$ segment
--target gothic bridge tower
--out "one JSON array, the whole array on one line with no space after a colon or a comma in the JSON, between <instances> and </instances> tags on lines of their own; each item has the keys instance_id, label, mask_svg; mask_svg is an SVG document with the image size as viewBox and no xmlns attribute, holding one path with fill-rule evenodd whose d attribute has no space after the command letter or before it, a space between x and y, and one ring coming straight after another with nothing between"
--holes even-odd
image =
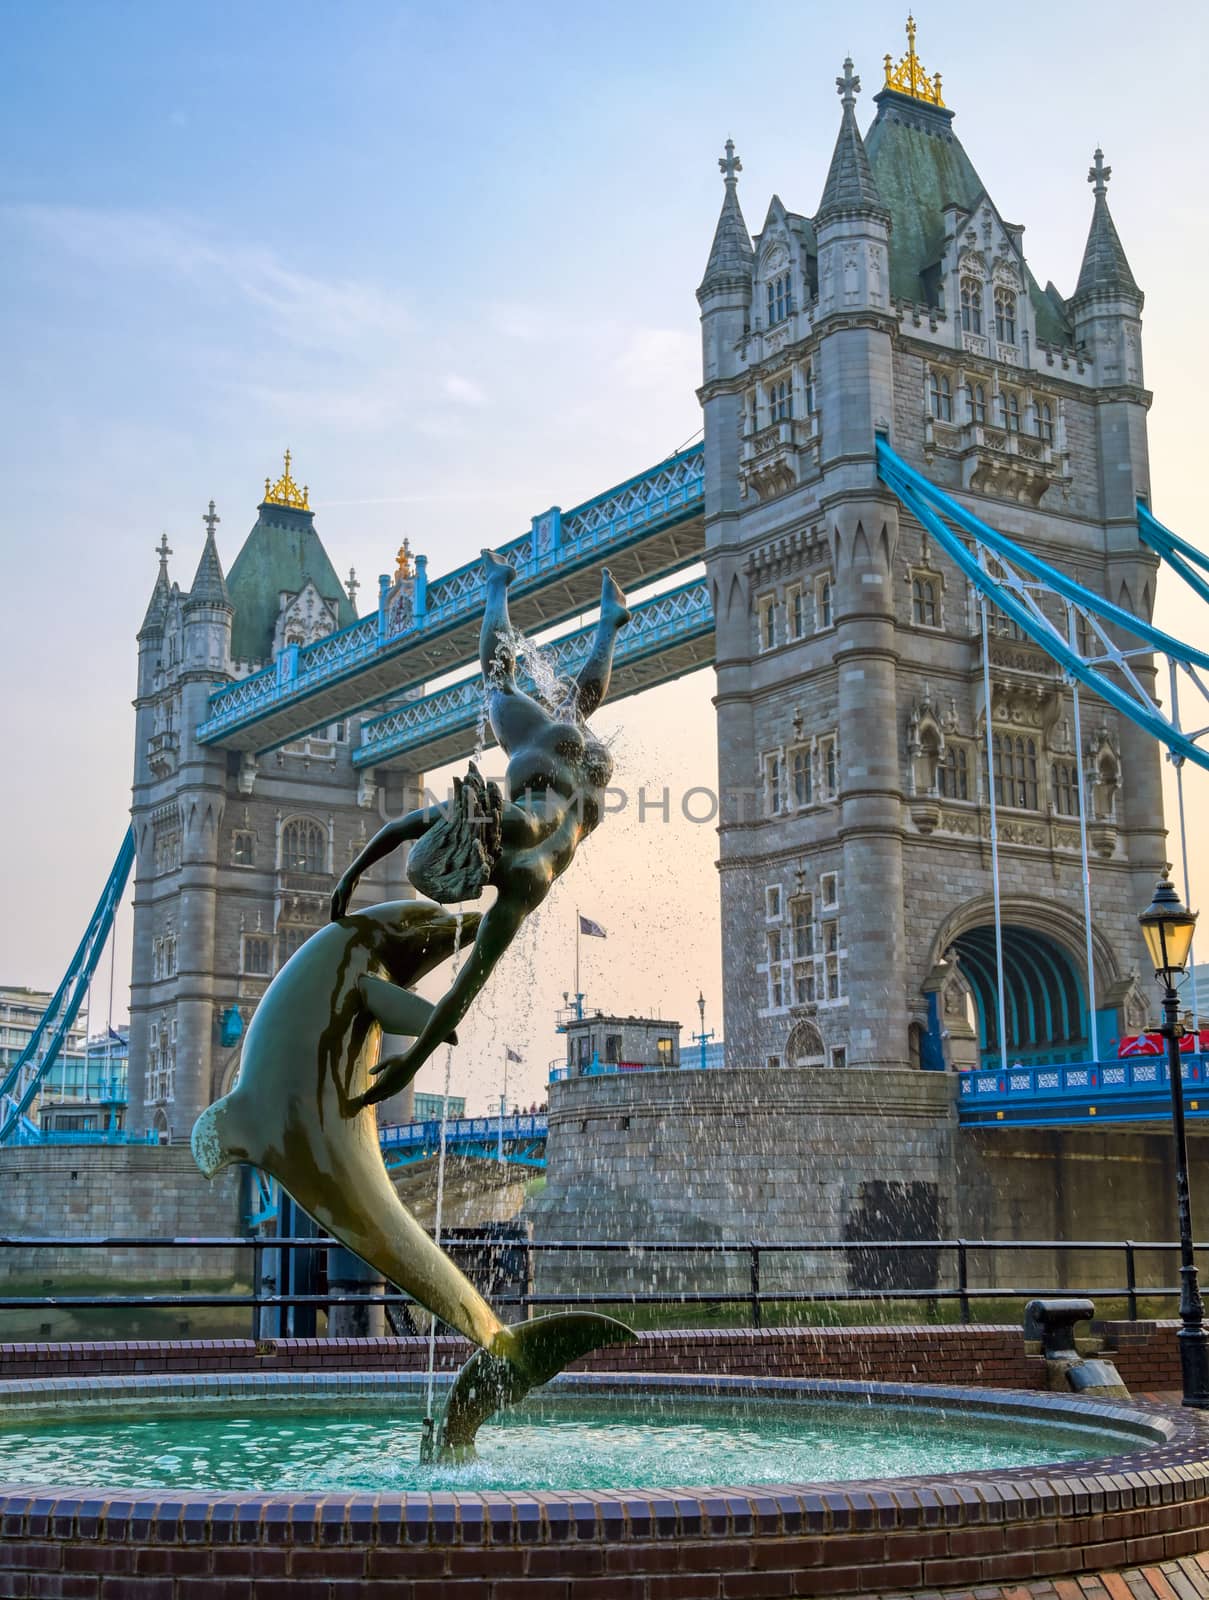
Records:
<instances>
[{"instance_id":1,"label":"gothic bridge tower","mask_svg":"<svg viewBox=\"0 0 1209 1600\"><path fill-rule=\"evenodd\" d=\"M838 139L813 213L792 212L776 195L753 242L738 202L739 160L727 143L722 208L702 285L707 566L716 619L725 1032L734 1065L962 1066L998 1056L987 749L990 738L999 820L1008 1047L1014 1061L1078 1059L1090 1046L1076 774L1082 765L1087 793L1100 1053L1149 1010L1135 976L1144 958L1134 918L1165 859L1159 752L1147 736L1086 695L1081 749L1074 739L1071 694L1049 660L1000 615L992 616L990 708L983 701L979 605L963 577L877 479L875 436L988 521L1099 592L1144 617L1153 606L1155 563L1136 537L1134 501L1149 490L1138 290L1108 210L1103 156L1095 152L1093 217L1078 281L1069 298L1032 276L1020 225L1004 220L958 139L940 85L916 57L913 22L904 59L887 65L872 124L863 139L855 116L860 80L844 62Z\"/></svg>"},{"instance_id":2,"label":"gothic bridge tower","mask_svg":"<svg viewBox=\"0 0 1209 1600\"><path fill-rule=\"evenodd\" d=\"M128 1126L186 1139L200 1110L230 1087L244 1030L273 973L326 917L335 879L381 823L380 803L391 816L415 804L418 774L387 772L381 784L351 768L356 726L342 720L257 757L200 744L195 736L214 686L272 667L285 651L297 650L356 620L354 576L343 586L318 535L306 488L294 484L287 451L283 476L266 488L256 521L226 576L215 543L219 519L211 501L197 574L186 592L168 578L168 539L161 540L159 571L140 634L132 817L136 838ZM396 898L408 891L397 855L367 875L365 900ZM413 579L409 562L391 592L401 594Z\"/></svg>"}]
</instances>

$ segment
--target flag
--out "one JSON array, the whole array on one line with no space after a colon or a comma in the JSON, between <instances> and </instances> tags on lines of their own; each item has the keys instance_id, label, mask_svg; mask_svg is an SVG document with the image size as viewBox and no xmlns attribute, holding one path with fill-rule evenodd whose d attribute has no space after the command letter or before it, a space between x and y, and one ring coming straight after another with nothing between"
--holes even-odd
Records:
<instances>
[{"instance_id":1,"label":"flag","mask_svg":"<svg viewBox=\"0 0 1209 1600\"><path fill-rule=\"evenodd\" d=\"M510 1047L506 1047L506 1061L513 1062L519 1064L523 1064L523 1057Z\"/></svg>"},{"instance_id":2,"label":"flag","mask_svg":"<svg viewBox=\"0 0 1209 1600\"><path fill-rule=\"evenodd\" d=\"M606 932L598 923L580 914L579 919L579 931L582 935L603 938L607 937Z\"/></svg>"}]
</instances>

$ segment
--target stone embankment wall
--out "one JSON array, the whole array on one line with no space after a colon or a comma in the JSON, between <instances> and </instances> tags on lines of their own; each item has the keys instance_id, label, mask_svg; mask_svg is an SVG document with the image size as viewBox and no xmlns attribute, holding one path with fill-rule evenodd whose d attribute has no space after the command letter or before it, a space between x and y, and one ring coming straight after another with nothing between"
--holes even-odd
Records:
<instances>
[{"instance_id":1,"label":"stone embankment wall","mask_svg":"<svg viewBox=\"0 0 1209 1600\"><path fill-rule=\"evenodd\" d=\"M156 1237L181 1239L234 1236L242 1233L241 1185L247 1181L239 1167L227 1168L211 1181L201 1176L187 1144L169 1145L11 1147L0 1149L0 1239L86 1236L110 1238ZM205 1281L247 1279L251 1269L250 1254L186 1247L175 1250L18 1248L0 1247L0 1282L53 1279L156 1283L187 1278Z\"/></svg>"},{"instance_id":2,"label":"stone embankment wall","mask_svg":"<svg viewBox=\"0 0 1209 1600\"><path fill-rule=\"evenodd\" d=\"M547 1187L526 1209L537 1240L762 1241L845 1241L846 1250L760 1259L761 1286L765 1291L953 1287L955 1257L921 1249L878 1254L860 1249L861 1241L972 1238L994 1240L1173 1240L1176 1236L1171 1138L1163 1129L958 1129L953 1075L897 1070L740 1070L709 1072L689 1070L580 1079L551 1086ZM704 1255L599 1256L537 1253L537 1287L549 1292L592 1287L622 1292L682 1288L735 1293L747 1283L747 1262ZM970 1287L1125 1289L1125 1265L1120 1253L1035 1251L1008 1254L969 1251ZM1140 1289L1179 1281L1175 1257L1138 1248L1137 1281ZM1192 1191L1209 1205L1209 1139L1192 1133Z\"/></svg>"}]
</instances>

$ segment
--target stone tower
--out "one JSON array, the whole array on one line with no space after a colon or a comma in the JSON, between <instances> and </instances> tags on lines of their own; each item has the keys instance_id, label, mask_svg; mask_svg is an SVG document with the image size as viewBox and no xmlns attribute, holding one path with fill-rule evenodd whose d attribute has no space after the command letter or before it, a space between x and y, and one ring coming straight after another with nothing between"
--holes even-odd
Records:
<instances>
[{"instance_id":1,"label":"stone tower","mask_svg":"<svg viewBox=\"0 0 1209 1600\"><path fill-rule=\"evenodd\" d=\"M283 475L266 489L255 524L225 578L215 539L219 519L210 503L201 558L188 592L169 580L167 539L161 540L159 572L138 638L138 684L132 817L136 838L128 1126L186 1139L200 1110L231 1086L243 1032L272 975L305 938L326 921L333 882L383 820L415 803L419 777L391 772L382 786L352 768L350 754L357 726L342 720L255 758L200 744L195 736L214 688L262 669L354 620L353 582L346 593L319 538L306 490L293 483L288 453ZM366 876L364 900L388 899L409 893L397 855ZM391 1103L388 1113L405 1114L404 1104Z\"/></svg>"},{"instance_id":2,"label":"stone tower","mask_svg":"<svg viewBox=\"0 0 1209 1600\"><path fill-rule=\"evenodd\" d=\"M940 83L918 61L911 22L906 56L887 71L864 139L855 116L860 80L844 62L839 133L814 214L793 213L775 196L753 244L738 201L739 162L727 144L722 209L699 295L703 330L707 568L716 619L725 1034L733 1065L940 1066L999 1059L989 815L988 731L999 820L1007 1042L1013 1061L1076 1060L1089 1052L1091 999L1084 945L1077 769L1086 779L1099 1052L1148 1013L1134 973L1144 959L1135 920L1165 859L1158 749L1089 693L1082 699L1083 748L1076 748L1070 693L1050 660L1001 615L992 613L990 715L983 695L980 608L967 582L877 477L876 436L1010 537L1040 551L1088 587L1148 617L1156 562L1138 541L1134 501L1149 491L1138 291L1107 207L1103 158L1096 152L1093 220L1078 284L1069 300L1034 278L1023 252L1023 227L1003 220L956 136Z\"/></svg>"}]
</instances>

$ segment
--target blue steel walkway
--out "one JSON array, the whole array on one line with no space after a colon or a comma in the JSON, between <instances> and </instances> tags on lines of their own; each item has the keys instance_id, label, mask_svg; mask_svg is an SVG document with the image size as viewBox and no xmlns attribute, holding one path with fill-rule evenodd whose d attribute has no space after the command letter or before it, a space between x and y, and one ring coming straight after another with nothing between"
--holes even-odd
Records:
<instances>
[{"instance_id":1,"label":"blue steel walkway","mask_svg":"<svg viewBox=\"0 0 1209 1600\"><path fill-rule=\"evenodd\" d=\"M965 1072L959 1075L958 1116L959 1126L1085 1126L1129 1122L1171 1123L1170 1074L1164 1057L1135 1056L1104 1061ZM1209 1116L1209 1063L1204 1055L1187 1055L1181 1059L1185 1112L1190 1121Z\"/></svg>"},{"instance_id":2,"label":"blue steel walkway","mask_svg":"<svg viewBox=\"0 0 1209 1600\"><path fill-rule=\"evenodd\" d=\"M200 742L251 752L269 749L476 660L484 583L478 559L430 582L422 558L418 564L414 618L400 631L391 635L384 597L376 612L309 646L284 648L271 668L221 688L210 697L208 719L197 729ZM530 532L497 548L518 570L509 596L513 624L529 636L599 604L599 567L606 561L623 588L633 591L701 560L704 549L704 448L700 445L678 453L566 514L556 507L534 519Z\"/></svg>"},{"instance_id":3,"label":"blue steel walkway","mask_svg":"<svg viewBox=\"0 0 1209 1600\"><path fill-rule=\"evenodd\" d=\"M446 1142L448 1151L463 1157L498 1160L501 1144L505 1163L533 1168L544 1168L548 1118L542 1114L451 1119L447 1124ZM386 1166L390 1170L430 1158L439 1153L441 1125L438 1119L381 1127L380 1142Z\"/></svg>"}]
</instances>

